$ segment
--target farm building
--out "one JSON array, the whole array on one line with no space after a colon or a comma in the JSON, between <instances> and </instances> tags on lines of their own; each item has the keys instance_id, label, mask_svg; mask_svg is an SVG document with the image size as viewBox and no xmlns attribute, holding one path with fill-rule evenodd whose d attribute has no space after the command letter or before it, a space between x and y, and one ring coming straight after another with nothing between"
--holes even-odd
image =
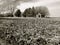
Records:
<instances>
[{"instance_id":1,"label":"farm building","mask_svg":"<svg viewBox=\"0 0 60 45\"><path fill-rule=\"evenodd\" d=\"M41 14L39 12L36 16L38 19L40 17L41 19Z\"/></svg>"}]
</instances>

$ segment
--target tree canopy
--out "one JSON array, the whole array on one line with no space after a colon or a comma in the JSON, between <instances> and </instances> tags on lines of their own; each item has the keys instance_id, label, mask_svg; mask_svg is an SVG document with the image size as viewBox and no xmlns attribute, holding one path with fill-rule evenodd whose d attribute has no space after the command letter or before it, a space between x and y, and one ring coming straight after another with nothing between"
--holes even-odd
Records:
<instances>
[{"instance_id":1,"label":"tree canopy","mask_svg":"<svg viewBox=\"0 0 60 45\"><path fill-rule=\"evenodd\" d=\"M41 17L48 17L49 16L49 12L48 8L44 6L39 6L41 7L36 7L28 8L24 11L23 16L26 17L36 17L36 16L39 12L41 15Z\"/></svg>"},{"instance_id":2,"label":"tree canopy","mask_svg":"<svg viewBox=\"0 0 60 45\"><path fill-rule=\"evenodd\" d=\"M36 7L37 14L38 13L42 14L41 15L41 17L48 17L49 16L49 12L48 8L44 6L39 6L41 7Z\"/></svg>"},{"instance_id":3,"label":"tree canopy","mask_svg":"<svg viewBox=\"0 0 60 45\"><path fill-rule=\"evenodd\" d=\"M35 8L33 6L32 8L28 8L24 11L23 16L26 17L35 17L36 16L35 13Z\"/></svg>"},{"instance_id":4,"label":"tree canopy","mask_svg":"<svg viewBox=\"0 0 60 45\"><path fill-rule=\"evenodd\" d=\"M21 17L21 13L20 9L17 9L15 13L13 14L17 17Z\"/></svg>"}]
</instances>

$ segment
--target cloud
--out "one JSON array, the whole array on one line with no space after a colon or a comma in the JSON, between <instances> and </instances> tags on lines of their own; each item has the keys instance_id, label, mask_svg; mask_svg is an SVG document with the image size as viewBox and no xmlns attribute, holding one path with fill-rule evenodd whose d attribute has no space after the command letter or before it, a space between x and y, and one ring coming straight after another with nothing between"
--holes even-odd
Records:
<instances>
[{"instance_id":1,"label":"cloud","mask_svg":"<svg viewBox=\"0 0 60 45\"><path fill-rule=\"evenodd\" d=\"M15 4L19 2L33 2L38 0L0 0L0 3L3 2L3 4L0 4L1 5L3 5L12 4L10 3L14 4L15 2Z\"/></svg>"},{"instance_id":2,"label":"cloud","mask_svg":"<svg viewBox=\"0 0 60 45\"><path fill-rule=\"evenodd\" d=\"M12 4L14 8L18 5L20 5L20 3L29 2L33 2L37 0L0 0L0 12L3 10L7 10L5 9L9 10L6 8L10 8L11 7L12 9Z\"/></svg>"},{"instance_id":3,"label":"cloud","mask_svg":"<svg viewBox=\"0 0 60 45\"><path fill-rule=\"evenodd\" d=\"M20 9L21 9L22 12L27 8L35 6L47 6L51 15L49 16L54 17L60 17L60 0L38 0L40 1L32 2L28 2L22 3L16 7Z\"/></svg>"},{"instance_id":4,"label":"cloud","mask_svg":"<svg viewBox=\"0 0 60 45\"><path fill-rule=\"evenodd\" d=\"M9 7L10 4L10 8L13 4L14 7L17 6L17 8L21 9L21 11L23 11L27 8L35 6L42 6L40 5L45 6L47 6L51 14L51 16L60 16L59 13L60 15L60 0L0 0L0 10L3 8L5 8Z\"/></svg>"}]
</instances>

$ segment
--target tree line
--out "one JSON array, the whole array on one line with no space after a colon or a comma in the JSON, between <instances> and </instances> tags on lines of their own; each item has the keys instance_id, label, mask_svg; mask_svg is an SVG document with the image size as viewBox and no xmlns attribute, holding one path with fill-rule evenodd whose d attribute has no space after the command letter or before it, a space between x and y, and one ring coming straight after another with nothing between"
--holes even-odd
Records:
<instances>
[{"instance_id":1,"label":"tree line","mask_svg":"<svg viewBox=\"0 0 60 45\"><path fill-rule=\"evenodd\" d=\"M24 9L26 10L22 13L20 9L18 9L12 13L0 14L0 17L36 17L36 14L37 16L39 12L41 15L41 17L48 17L49 16L49 12L48 8L44 6L39 6L41 7L35 7Z\"/></svg>"}]
</instances>

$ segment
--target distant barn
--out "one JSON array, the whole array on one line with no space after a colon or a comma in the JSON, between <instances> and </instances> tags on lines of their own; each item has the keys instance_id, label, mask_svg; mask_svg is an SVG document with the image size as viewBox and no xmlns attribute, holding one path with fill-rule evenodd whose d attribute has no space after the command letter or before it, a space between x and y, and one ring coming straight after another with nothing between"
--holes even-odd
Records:
<instances>
[{"instance_id":1,"label":"distant barn","mask_svg":"<svg viewBox=\"0 0 60 45\"><path fill-rule=\"evenodd\" d=\"M36 15L37 18L41 18L41 14L39 13L37 14Z\"/></svg>"}]
</instances>

